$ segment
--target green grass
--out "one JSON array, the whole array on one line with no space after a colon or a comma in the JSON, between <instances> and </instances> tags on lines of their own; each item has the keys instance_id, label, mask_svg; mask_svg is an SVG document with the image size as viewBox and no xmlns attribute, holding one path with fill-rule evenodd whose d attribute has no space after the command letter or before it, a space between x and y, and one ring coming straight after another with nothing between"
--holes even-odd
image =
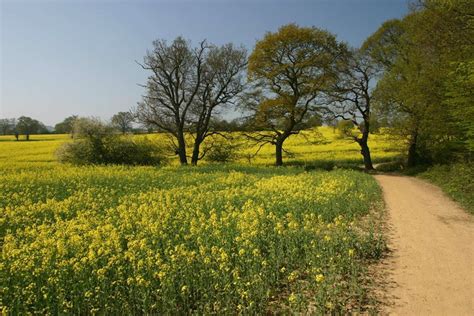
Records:
<instances>
[{"instance_id":1,"label":"green grass","mask_svg":"<svg viewBox=\"0 0 474 316\"><path fill-rule=\"evenodd\" d=\"M466 210L472 214L474 214L474 165L468 164L457 163L450 165L440 165L432 167L425 171L419 174L420 177L426 179L442 188L444 192L456 201L460 203Z\"/></svg>"}]
</instances>

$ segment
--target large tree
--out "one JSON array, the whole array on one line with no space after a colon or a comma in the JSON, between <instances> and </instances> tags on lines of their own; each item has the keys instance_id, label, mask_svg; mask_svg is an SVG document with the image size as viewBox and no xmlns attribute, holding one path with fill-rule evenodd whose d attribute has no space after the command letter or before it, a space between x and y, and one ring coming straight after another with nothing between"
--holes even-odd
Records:
<instances>
[{"instance_id":1,"label":"large tree","mask_svg":"<svg viewBox=\"0 0 474 316\"><path fill-rule=\"evenodd\" d=\"M466 83L469 66L465 68L474 57L473 41L474 33L472 18L474 14L474 3L465 0L439 1L426 0L419 3L410 14L400 21L392 21L389 25L385 24L365 42L373 55L385 66L385 73L377 85L376 96L381 109L389 117L397 131L408 140L407 163L411 166L420 162L450 161L454 153L459 153L466 150L463 144L467 144L469 126L472 126L472 110L464 105L472 104L472 95L463 94L459 80Z\"/></svg>"},{"instance_id":2,"label":"large tree","mask_svg":"<svg viewBox=\"0 0 474 316\"><path fill-rule=\"evenodd\" d=\"M219 133L218 126L215 126L213 118L218 115L223 106L233 104L237 95L244 89L243 72L247 64L247 54L244 48L238 48L231 44L227 44L220 47L212 46L206 54L202 79L202 83L194 103L190 112L189 121L190 132L194 139L193 150L191 160L192 165L196 165L200 159L204 157L206 150L201 153L201 145L208 136ZM212 148L212 144L206 148Z\"/></svg>"},{"instance_id":3,"label":"large tree","mask_svg":"<svg viewBox=\"0 0 474 316\"><path fill-rule=\"evenodd\" d=\"M332 85L327 92L331 106L331 114L340 119L351 121L359 130L358 135L352 135L352 129L349 134L360 147L365 169L372 170L373 166L368 143L372 120L372 101L373 95L372 91L377 77L380 72L380 67L371 58L367 53L361 50L353 50L347 57L346 61L341 66L339 73L339 80Z\"/></svg>"},{"instance_id":4,"label":"large tree","mask_svg":"<svg viewBox=\"0 0 474 316\"><path fill-rule=\"evenodd\" d=\"M164 40L154 41L154 50L146 55L142 68L152 71L146 86L147 92L135 111L138 121L149 126L151 125L171 135L173 143L181 164L187 164L188 158L186 151L187 144L185 135L188 133L193 136L193 151L191 159L192 164L197 164L198 160L204 156L205 152L201 153L201 145L207 137L215 132L212 126L212 120L220 106L232 103L236 96L243 88L242 73L246 64L246 50L229 44L219 47L209 44L205 41L200 42L197 48L192 48L189 42L178 36L169 46Z\"/></svg>"},{"instance_id":5,"label":"large tree","mask_svg":"<svg viewBox=\"0 0 474 316\"><path fill-rule=\"evenodd\" d=\"M134 112L138 121L149 126L156 126L159 130L169 133L173 138L173 143L181 164L187 164L186 144L185 135L188 113L201 86L205 50L209 47L206 42L202 41L197 48L192 48L189 42L179 36L172 43L168 43L164 40L157 40L153 42L153 50L145 56L143 64L140 64L142 68L151 71L146 87L146 94Z\"/></svg>"},{"instance_id":6,"label":"large tree","mask_svg":"<svg viewBox=\"0 0 474 316\"><path fill-rule=\"evenodd\" d=\"M257 42L256 46L249 58L248 73L249 80L254 84L256 91L253 95L256 102L248 102L248 108L251 112L256 129L264 129L264 131L247 134L250 138L262 144L268 143L275 146L275 165L283 165L283 144L288 137L299 132L305 119L312 113L316 112L319 107L318 99L322 91L326 90L330 84L337 79L337 65L341 62L347 51L346 45L339 43L333 35L327 31L312 27L300 27L294 24L282 26L276 33L267 33L263 39Z\"/></svg>"}]
</instances>

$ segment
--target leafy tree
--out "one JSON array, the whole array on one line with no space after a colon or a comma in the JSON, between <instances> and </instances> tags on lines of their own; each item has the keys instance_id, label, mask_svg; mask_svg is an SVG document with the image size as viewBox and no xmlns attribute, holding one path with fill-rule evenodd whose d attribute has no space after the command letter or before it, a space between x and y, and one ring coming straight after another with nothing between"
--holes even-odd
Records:
<instances>
[{"instance_id":1,"label":"leafy tree","mask_svg":"<svg viewBox=\"0 0 474 316\"><path fill-rule=\"evenodd\" d=\"M36 120L29 117L21 116L18 120L17 125L16 127L20 135L21 134L22 134L26 136L26 140L28 141L31 134L36 134L42 131L46 130L45 126L40 122Z\"/></svg>"},{"instance_id":2,"label":"leafy tree","mask_svg":"<svg viewBox=\"0 0 474 316\"><path fill-rule=\"evenodd\" d=\"M132 113L128 112L119 112L113 116L111 120L112 126L116 128L123 134L124 134L132 130L132 124L134 120Z\"/></svg>"},{"instance_id":3,"label":"leafy tree","mask_svg":"<svg viewBox=\"0 0 474 316\"><path fill-rule=\"evenodd\" d=\"M247 108L250 112L253 119L255 129L265 129L265 131L246 135L251 139L262 144L268 143L275 146L275 162L278 166L283 164L283 144L288 137L299 132L308 116L317 112L318 108L318 97L337 77L337 67L347 50L345 45L337 42L335 36L326 31L313 27L300 27L294 24L290 24L281 27L276 33L267 33L263 39L257 42L256 46L249 59L248 72L249 80L255 85L255 91L248 94Z\"/></svg>"},{"instance_id":4,"label":"leafy tree","mask_svg":"<svg viewBox=\"0 0 474 316\"><path fill-rule=\"evenodd\" d=\"M66 118L61 122L56 124L54 128L55 133L62 134L71 134L72 137L72 134L73 128L75 120L79 118L78 117L77 115L73 115Z\"/></svg>"},{"instance_id":5,"label":"leafy tree","mask_svg":"<svg viewBox=\"0 0 474 316\"><path fill-rule=\"evenodd\" d=\"M469 139L468 131L471 124L468 106L464 111L469 115L459 115L460 111L468 102L461 105L463 97L457 98L452 94L463 94L455 82L460 78L453 74L462 65L474 58L474 52L472 40L474 33L472 18L474 14L474 4L470 1L459 0L451 1L428 1L421 1L414 11L402 20L391 25L397 27L396 37L377 36L388 33L380 30L368 39L373 56L392 56L388 59L379 58L380 62L385 65L385 73L377 85L376 94L380 106L400 134L408 139L408 165L413 165L419 162L449 161L455 153L460 153L466 150L461 144L468 144L464 140ZM381 54L380 51L388 51L392 54ZM383 62L389 59L389 63Z\"/></svg>"}]
</instances>

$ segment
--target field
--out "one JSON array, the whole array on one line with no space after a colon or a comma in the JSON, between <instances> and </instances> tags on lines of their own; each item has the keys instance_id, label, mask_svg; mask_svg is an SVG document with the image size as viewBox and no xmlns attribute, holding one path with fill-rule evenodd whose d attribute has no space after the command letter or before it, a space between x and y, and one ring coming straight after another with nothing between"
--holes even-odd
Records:
<instances>
[{"instance_id":1,"label":"field","mask_svg":"<svg viewBox=\"0 0 474 316\"><path fill-rule=\"evenodd\" d=\"M0 138L0 239L2 250L0 269L0 305L4 311L19 315L29 311L44 314L126 314L251 313L301 311L306 312L341 312L358 310L371 304L366 277L367 261L379 257L384 247L380 234L373 229L371 211L381 207L381 192L374 179L364 173L342 169L331 171L307 171L300 167L277 168L261 166L271 162L270 150L252 161L253 165L241 163L228 165L208 164L197 168L172 166L152 167L98 166L77 167L56 163L53 153L56 147L68 138L64 135L32 137L32 142L17 142ZM337 156L341 162L359 163L357 146L345 140L336 140L329 129L323 130L327 143L302 145L304 138L296 138L288 146L296 155L288 161L295 164L325 162ZM398 155L380 135L379 143L373 145L375 161Z\"/></svg>"}]
</instances>

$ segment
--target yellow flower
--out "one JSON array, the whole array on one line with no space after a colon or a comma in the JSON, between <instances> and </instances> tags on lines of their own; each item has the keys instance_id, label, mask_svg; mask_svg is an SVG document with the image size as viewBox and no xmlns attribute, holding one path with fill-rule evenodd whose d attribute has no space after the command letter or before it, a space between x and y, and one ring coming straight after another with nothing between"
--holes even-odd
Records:
<instances>
[{"instance_id":1,"label":"yellow flower","mask_svg":"<svg viewBox=\"0 0 474 316\"><path fill-rule=\"evenodd\" d=\"M353 250L355 249L350 249L349 248L348 253L351 258L353 256L355 251Z\"/></svg>"},{"instance_id":2,"label":"yellow flower","mask_svg":"<svg viewBox=\"0 0 474 316\"><path fill-rule=\"evenodd\" d=\"M324 275L322 274L317 274L315 277L315 279L317 283L322 283L320 282L324 281Z\"/></svg>"},{"instance_id":3,"label":"yellow flower","mask_svg":"<svg viewBox=\"0 0 474 316\"><path fill-rule=\"evenodd\" d=\"M291 293L288 299L290 304L292 304L296 303L297 299L297 296L293 293Z\"/></svg>"}]
</instances>

